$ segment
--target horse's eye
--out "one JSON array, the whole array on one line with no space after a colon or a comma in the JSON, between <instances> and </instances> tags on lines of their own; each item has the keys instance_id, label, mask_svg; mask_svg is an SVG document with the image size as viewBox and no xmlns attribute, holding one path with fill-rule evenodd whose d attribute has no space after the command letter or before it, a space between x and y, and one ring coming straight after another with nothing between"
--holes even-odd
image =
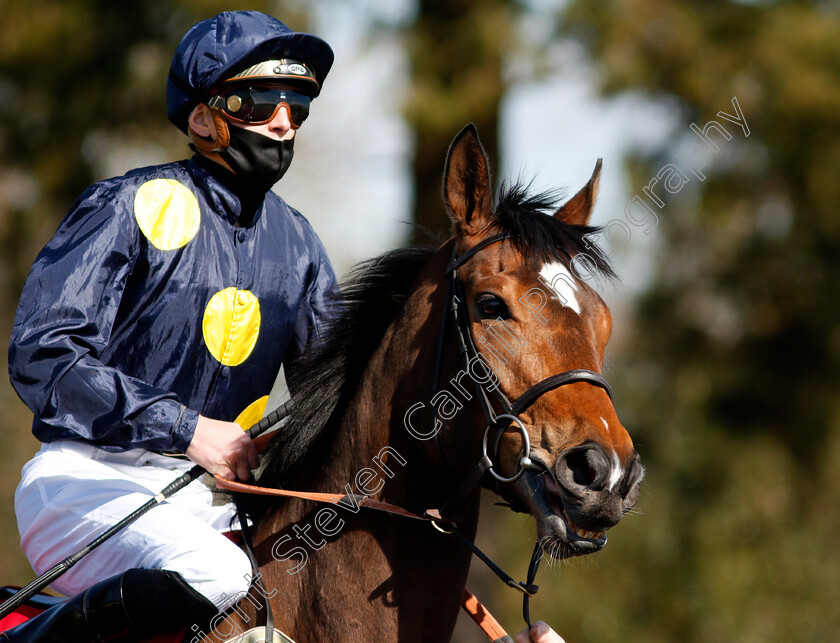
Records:
<instances>
[{"instance_id":1,"label":"horse's eye","mask_svg":"<svg viewBox=\"0 0 840 643\"><path fill-rule=\"evenodd\" d=\"M508 307L502 299L492 294L486 293L479 296L477 303L478 308L483 318L490 318L495 319L500 317L505 319L510 316Z\"/></svg>"}]
</instances>

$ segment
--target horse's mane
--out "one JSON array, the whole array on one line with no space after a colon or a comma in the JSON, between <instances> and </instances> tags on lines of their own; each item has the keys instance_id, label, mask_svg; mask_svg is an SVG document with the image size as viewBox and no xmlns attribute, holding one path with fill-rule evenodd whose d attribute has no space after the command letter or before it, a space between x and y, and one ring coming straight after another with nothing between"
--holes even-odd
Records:
<instances>
[{"instance_id":1,"label":"horse's mane","mask_svg":"<svg viewBox=\"0 0 840 643\"><path fill-rule=\"evenodd\" d=\"M392 251L358 265L341 284L341 302L337 304L332 322L319 333L319 344L297 360L287 372L289 387L293 394L294 411L286 423L278 429L263 459L265 466L258 479L259 484L266 486L286 486L293 480L310 454L334 434L367 364L387 329L404 305L413 283L434 252L431 248L411 247ZM497 229L508 234L527 259L568 262L575 254L586 253L602 276L613 277L614 273L605 256L592 244L587 245L584 236L597 232L598 228L568 225L553 217L559 195L555 191L531 195L526 184L516 183L508 187L502 186L496 206Z\"/></svg>"},{"instance_id":2,"label":"horse's mane","mask_svg":"<svg viewBox=\"0 0 840 643\"><path fill-rule=\"evenodd\" d=\"M259 477L259 483L266 486L284 486L294 479L307 457L334 432L371 356L407 298L412 284L433 253L432 248L410 247L392 251L358 265L341 284L341 301L335 304L331 322L320 331L318 345L297 360L287 372L288 384L293 394L293 412L288 421L278 430L263 458L266 465Z\"/></svg>"}]
</instances>

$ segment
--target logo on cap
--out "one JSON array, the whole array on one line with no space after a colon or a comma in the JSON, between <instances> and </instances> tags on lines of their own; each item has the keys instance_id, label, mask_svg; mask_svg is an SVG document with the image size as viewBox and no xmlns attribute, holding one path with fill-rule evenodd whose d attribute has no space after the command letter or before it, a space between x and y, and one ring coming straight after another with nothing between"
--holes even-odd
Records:
<instances>
[{"instance_id":1,"label":"logo on cap","mask_svg":"<svg viewBox=\"0 0 840 643\"><path fill-rule=\"evenodd\" d=\"M296 63L288 65L288 71L293 74L302 75L307 75L307 69L302 65Z\"/></svg>"}]
</instances>

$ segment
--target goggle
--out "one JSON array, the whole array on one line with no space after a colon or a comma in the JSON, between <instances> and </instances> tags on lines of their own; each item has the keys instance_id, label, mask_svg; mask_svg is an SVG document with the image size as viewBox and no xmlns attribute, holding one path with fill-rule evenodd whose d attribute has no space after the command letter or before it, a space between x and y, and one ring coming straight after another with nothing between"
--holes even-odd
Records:
<instances>
[{"instance_id":1,"label":"goggle","mask_svg":"<svg viewBox=\"0 0 840 643\"><path fill-rule=\"evenodd\" d=\"M229 90L225 90L220 94L211 98L208 102L209 106L222 111L230 118L241 123L251 125L259 125L268 123L273 120L280 108L285 106L289 114L289 118L293 129L299 128L308 115L311 101L311 96L289 89L270 87L240 86Z\"/></svg>"}]
</instances>

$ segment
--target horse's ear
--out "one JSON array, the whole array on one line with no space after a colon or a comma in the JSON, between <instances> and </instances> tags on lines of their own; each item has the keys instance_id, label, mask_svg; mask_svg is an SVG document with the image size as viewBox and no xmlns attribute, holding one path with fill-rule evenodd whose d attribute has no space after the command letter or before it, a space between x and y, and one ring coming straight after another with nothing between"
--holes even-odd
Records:
<instances>
[{"instance_id":1,"label":"horse's ear","mask_svg":"<svg viewBox=\"0 0 840 643\"><path fill-rule=\"evenodd\" d=\"M468 233L476 232L487 226L492 220L489 162L474 125L470 123L457 134L449 148L444 172L443 189L443 198L447 211L457 230Z\"/></svg>"},{"instance_id":2,"label":"horse's ear","mask_svg":"<svg viewBox=\"0 0 840 643\"><path fill-rule=\"evenodd\" d=\"M598 158L592 176L585 186L562 206L559 209L554 216L565 223L572 225L586 225L591 217L597 195L600 176L602 165L602 159Z\"/></svg>"}]
</instances>

